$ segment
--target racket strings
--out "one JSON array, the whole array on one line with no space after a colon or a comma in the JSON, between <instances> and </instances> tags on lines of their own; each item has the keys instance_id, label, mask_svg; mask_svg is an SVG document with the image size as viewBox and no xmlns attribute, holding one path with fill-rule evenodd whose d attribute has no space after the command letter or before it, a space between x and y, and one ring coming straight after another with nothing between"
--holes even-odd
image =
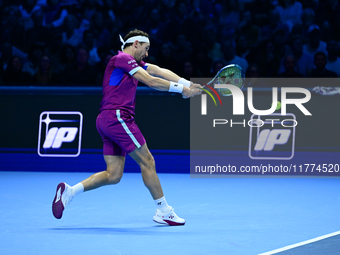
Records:
<instances>
[{"instance_id":1,"label":"racket strings","mask_svg":"<svg viewBox=\"0 0 340 255\"><path fill-rule=\"evenodd\" d=\"M235 67L231 67L223 70L221 72L218 76L217 78L217 82L214 83L217 84L230 84L234 85L238 87L242 87L243 83L242 82L243 74L241 69Z\"/></svg>"},{"instance_id":2,"label":"racket strings","mask_svg":"<svg viewBox=\"0 0 340 255\"><path fill-rule=\"evenodd\" d=\"M214 82L214 84L231 84L241 88L243 87L244 79L244 75L241 69L236 66L232 66L224 69L218 74ZM223 95L231 95L231 94L230 90L226 89L218 89L219 92Z\"/></svg>"}]
</instances>

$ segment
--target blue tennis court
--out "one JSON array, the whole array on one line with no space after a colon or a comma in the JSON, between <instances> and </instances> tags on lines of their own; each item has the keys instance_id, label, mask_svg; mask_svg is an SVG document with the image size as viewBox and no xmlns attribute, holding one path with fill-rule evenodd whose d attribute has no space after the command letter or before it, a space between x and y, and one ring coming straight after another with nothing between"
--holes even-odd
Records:
<instances>
[{"instance_id":1,"label":"blue tennis court","mask_svg":"<svg viewBox=\"0 0 340 255\"><path fill-rule=\"evenodd\" d=\"M190 178L190 174L159 174L167 200L175 209L176 213L187 220L186 226L174 227L162 226L152 221L155 208L152 198L142 182L141 175L137 173L126 173L119 185L108 186L82 194L76 197L67 208L61 220L56 220L52 215L51 206L56 186L61 180L73 185L92 173L7 172L1 171L0 176L1 197L0 222L1 228L0 235L1 239L0 254L159 254L231 254L235 255L270 254L340 254L339 230L340 222L339 213L340 209L339 178ZM333 236L327 237L301 245L299 243L334 233ZM292 247L284 249L276 250L288 246Z\"/></svg>"},{"instance_id":2,"label":"blue tennis court","mask_svg":"<svg viewBox=\"0 0 340 255\"><path fill-rule=\"evenodd\" d=\"M77 196L67 208L62 219L58 221L53 217L51 207L58 183L63 181L73 186L93 173L105 169L102 153L102 142L95 127L95 120L101 97L101 90L94 93L74 88L62 90L58 89L60 95L45 94L47 90L23 89L18 87L1 96L0 104L9 111L1 111L1 117L5 122L1 127L0 170L0 241L0 254L22 255L87 254L127 254L138 255L151 254L178 255L195 254L265 255L278 254L309 255L340 254L340 179L337 172L322 176L320 172L292 175L282 177L258 174L258 179L245 174L243 178L197 178L211 176L206 174L189 176L192 168L190 154L196 149L189 146L192 139L190 126L189 101L172 95L152 96L145 91L138 96L139 111L137 120L152 152L167 201L174 208L176 213L187 221L186 226L174 227L159 225L152 220L155 210L155 205L148 191L144 186L138 165L127 157L123 179L118 185L103 187ZM338 120L336 111L339 107L339 100L328 97L315 96L308 108L313 114L312 120L299 115L299 125L296 131L295 158L283 165L327 164L338 164L339 152ZM84 115L82 145L68 143L60 150L68 152L82 149L79 157L39 157L39 116L46 111L80 112ZM254 161L248 156L249 129L238 126L232 129L228 128L220 141L227 140L223 153L210 154L228 159L227 165L239 166L274 165L273 161ZM197 127L197 135L202 143L211 138L200 123ZM181 128L174 139L174 126ZM268 94L260 94L262 102ZM327 115L319 105L327 107ZM203 150L216 149L203 146ZM218 161L212 161L216 164L223 165Z\"/></svg>"}]
</instances>

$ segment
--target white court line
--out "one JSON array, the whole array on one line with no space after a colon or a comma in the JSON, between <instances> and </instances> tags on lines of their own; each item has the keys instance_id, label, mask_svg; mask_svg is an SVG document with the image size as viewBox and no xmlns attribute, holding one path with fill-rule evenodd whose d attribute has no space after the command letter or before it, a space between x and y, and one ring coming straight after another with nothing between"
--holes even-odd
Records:
<instances>
[{"instance_id":1,"label":"white court line","mask_svg":"<svg viewBox=\"0 0 340 255\"><path fill-rule=\"evenodd\" d=\"M340 231L339 231L328 234L305 241L291 245L271 251L270 251L263 253L257 255L270 255L275 254L279 252L285 251L291 249L308 244L322 240L330 237L335 236L340 234Z\"/></svg>"}]
</instances>

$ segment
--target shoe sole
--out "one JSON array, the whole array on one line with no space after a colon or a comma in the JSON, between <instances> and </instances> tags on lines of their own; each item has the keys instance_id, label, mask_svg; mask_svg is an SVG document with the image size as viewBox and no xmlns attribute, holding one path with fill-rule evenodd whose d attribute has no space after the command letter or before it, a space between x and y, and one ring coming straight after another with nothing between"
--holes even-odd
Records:
<instances>
[{"instance_id":1,"label":"shoe sole","mask_svg":"<svg viewBox=\"0 0 340 255\"><path fill-rule=\"evenodd\" d=\"M168 223L164 222L161 222L154 219L153 220L153 221L159 224L166 225Z\"/></svg>"},{"instance_id":2,"label":"shoe sole","mask_svg":"<svg viewBox=\"0 0 340 255\"><path fill-rule=\"evenodd\" d=\"M163 220L159 218L154 216L153 219L154 222L161 224L167 224L167 223L163 221Z\"/></svg>"},{"instance_id":3,"label":"shoe sole","mask_svg":"<svg viewBox=\"0 0 340 255\"><path fill-rule=\"evenodd\" d=\"M178 226L185 225L186 222L183 223L175 222L168 220L162 220L165 222L169 225L172 226Z\"/></svg>"},{"instance_id":4,"label":"shoe sole","mask_svg":"<svg viewBox=\"0 0 340 255\"><path fill-rule=\"evenodd\" d=\"M154 218L153 217L153 221L160 224L164 225L175 226L185 225L186 222L182 223L172 221L168 220L165 220L159 221Z\"/></svg>"},{"instance_id":5,"label":"shoe sole","mask_svg":"<svg viewBox=\"0 0 340 255\"><path fill-rule=\"evenodd\" d=\"M62 202L62 196L65 190L65 183L59 183L56 190L56 194L53 201L52 206L52 212L55 218L57 219L61 219L64 210L64 206ZM58 195L58 191L60 190L60 192ZM59 196L59 200L57 202L57 200Z\"/></svg>"}]
</instances>

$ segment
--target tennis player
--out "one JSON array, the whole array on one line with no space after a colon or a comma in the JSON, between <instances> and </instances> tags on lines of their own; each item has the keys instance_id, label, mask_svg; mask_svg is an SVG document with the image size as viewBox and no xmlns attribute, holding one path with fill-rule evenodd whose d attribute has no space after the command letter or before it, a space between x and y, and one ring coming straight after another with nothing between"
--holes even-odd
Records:
<instances>
[{"instance_id":1,"label":"tennis player","mask_svg":"<svg viewBox=\"0 0 340 255\"><path fill-rule=\"evenodd\" d=\"M105 185L115 184L119 183L122 177L124 168L126 154L130 155L140 166L144 184L149 190L154 200L156 207L156 212L152 219L159 224L178 225L184 225L186 221L176 215L173 208L168 205L163 193L159 179L156 172L154 159L148 148L145 140L134 119L135 111L136 90L139 81L157 90L181 93L184 98L192 97L201 93L201 85L192 83L180 77L168 69L164 69L152 64L145 63L143 59L148 56L148 51L150 47L149 35L142 31L136 29L131 31L125 36L124 40L120 37L122 44L122 50L112 58L106 68L103 80L103 96L100 108L100 112L97 118L96 123L97 129L103 141L103 151L104 157L107 167L106 171L99 172L93 175L72 187L65 183L58 184L52 206L53 215L59 220L62 216L65 208L75 196L83 192L98 188Z\"/></svg>"}]
</instances>

